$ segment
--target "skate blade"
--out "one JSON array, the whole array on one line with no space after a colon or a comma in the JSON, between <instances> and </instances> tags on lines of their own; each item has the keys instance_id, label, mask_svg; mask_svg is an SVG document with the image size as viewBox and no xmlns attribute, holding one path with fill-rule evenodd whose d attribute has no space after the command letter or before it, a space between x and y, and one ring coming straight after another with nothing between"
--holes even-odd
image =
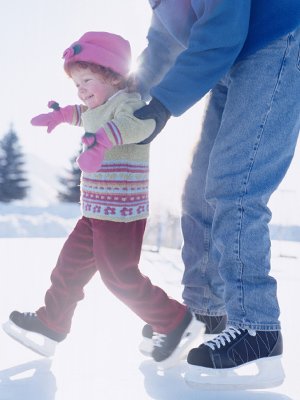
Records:
<instances>
[{"instance_id":1,"label":"skate blade","mask_svg":"<svg viewBox=\"0 0 300 400\"><path fill-rule=\"evenodd\" d=\"M222 369L214 369L201 367L192 365L188 365L184 378L187 385L193 388L204 390L210 390L214 391L223 390L244 390L265 389L279 386L283 383L285 376L281 361L281 356L272 357L259 359L234 368Z\"/></svg>"},{"instance_id":2,"label":"skate blade","mask_svg":"<svg viewBox=\"0 0 300 400\"><path fill-rule=\"evenodd\" d=\"M180 361L184 360L187 356L188 352L194 347L199 345L199 342L202 342L203 340L205 329L205 324L199 321L194 318L186 329L182 336L182 338L180 342L172 354L166 359L160 362L156 362L157 368L163 370L171 368L179 364Z\"/></svg>"},{"instance_id":3,"label":"skate blade","mask_svg":"<svg viewBox=\"0 0 300 400\"><path fill-rule=\"evenodd\" d=\"M152 352L153 350L153 343L152 339L148 338L143 338L139 346L139 350L144 356L151 357Z\"/></svg>"},{"instance_id":4,"label":"skate blade","mask_svg":"<svg viewBox=\"0 0 300 400\"><path fill-rule=\"evenodd\" d=\"M52 357L54 355L57 342L38 333L28 331L19 327L10 320L3 324L3 329L10 337L23 345L33 351L42 356L48 357Z\"/></svg>"}]
</instances>

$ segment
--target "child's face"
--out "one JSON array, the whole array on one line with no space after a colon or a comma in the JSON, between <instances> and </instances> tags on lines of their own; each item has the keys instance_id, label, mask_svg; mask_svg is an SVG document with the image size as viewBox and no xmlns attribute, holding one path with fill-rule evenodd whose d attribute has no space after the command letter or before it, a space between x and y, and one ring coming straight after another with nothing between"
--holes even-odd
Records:
<instances>
[{"instance_id":1,"label":"child's face","mask_svg":"<svg viewBox=\"0 0 300 400\"><path fill-rule=\"evenodd\" d=\"M72 69L70 74L78 90L78 95L79 97L89 109L92 109L99 106L103 104L114 94L119 90L112 82L105 81L103 77L98 73L93 72L89 68L85 69L77 67Z\"/></svg>"}]
</instances>

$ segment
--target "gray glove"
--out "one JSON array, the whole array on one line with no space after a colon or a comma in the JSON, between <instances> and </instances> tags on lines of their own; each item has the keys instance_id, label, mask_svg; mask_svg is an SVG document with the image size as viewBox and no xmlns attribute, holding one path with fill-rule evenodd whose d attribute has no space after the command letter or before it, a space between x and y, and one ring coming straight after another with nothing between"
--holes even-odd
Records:
<instances>
[{"instance_id":1,"label":"gray glove","mask_svg":"<svg viewBox=\"0 0 300 400\"><path fill-rule=\"evenodd\" d=\"M147 138L137 144L147 144L151 142L161 131L163 129L171 115L168 109L159 101L153 97L149 104L135 111L134 114L135 117L142 120L151 119L155 119L156 126L152 134Z\"/></svg>"}]
</instances>

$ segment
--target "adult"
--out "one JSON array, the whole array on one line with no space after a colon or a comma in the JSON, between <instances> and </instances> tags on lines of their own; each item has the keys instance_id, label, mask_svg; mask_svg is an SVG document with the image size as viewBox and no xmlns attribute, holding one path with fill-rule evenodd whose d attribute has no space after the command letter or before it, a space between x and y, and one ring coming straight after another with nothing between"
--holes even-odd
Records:
<instances>
[{"instance_id":1,"label":"adult","mask_svg":"<svg viewBox=\"0 0 300 400\"><path fill-rule=\"evenodd\" d=\"M151 141L162 129L170 116L179 116L210 91L209 101L199 143L196 147L190 175L187 179L183 195L182 226L184 241L182 256L185 266L183 279L185 303L201 318L217 317L223 322L227 314L227 327L213 340L191 350L188 356L189 371L185 379L195 384L220 384L240 387L268 387L280 384L284 378L280 362L282 351L282 339L275 279L270 274L270 240L268 224L272 216L267 202L284 177L292 160L300 127L300 58L299 53L300 31L300 0L152 0L153 17L148 35L148 45L140 57L140 68L137 76L140 92L147 98L152 97L150 103L134 114L141 119L156 119L156 130L144 143ZM235 369L249 363L257 363L261 372L257 378L228 373L229 369ZM183 141L189 132L181 132Z\"/></svg>"}]
</instances>

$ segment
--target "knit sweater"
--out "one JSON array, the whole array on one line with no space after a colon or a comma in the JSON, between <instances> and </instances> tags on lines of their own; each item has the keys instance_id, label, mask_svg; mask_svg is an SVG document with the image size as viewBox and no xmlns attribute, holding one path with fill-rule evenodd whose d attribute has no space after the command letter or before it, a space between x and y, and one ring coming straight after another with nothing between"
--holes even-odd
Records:
<instances>
[{"instance_id":1,"label":"knit sweater","mask_svg":"<svg viewBox=\"0 0 300 400\"><path fill-rule=\"evenodd\" d=\"M154 120L141 120L134 117L133 112L144 105L139 94L120 91L113 96L104 104L96 108L85 111L81 116L85 132L96 133L102 126L113 145L112 149L107 151L100 170L95 173L82 173L81 180L81 203L82 213L85 217L118 222L128 222L146 218L149 212L148 195L149 165L149 145L140 145L134 144L143 140L153 132L155 125Z\"/></svg>"},{"instance_id":2,"label":"knit sweater","mask_svg":"<svg viewBox=\"0 0 300 400\"><path fill-rule=\"evenodd\" d=\"M251 54L300 26L300 0L163 0L159 1L149 0L153 10L153 16L148 35L148 45L140 58L140 67L138 71L139 90L145 99L149 98L149 90L153 97L157 98L174 116L180 115L205 95L230 69L237 62L243 60Z\"/></svg>"}]
</instances>

